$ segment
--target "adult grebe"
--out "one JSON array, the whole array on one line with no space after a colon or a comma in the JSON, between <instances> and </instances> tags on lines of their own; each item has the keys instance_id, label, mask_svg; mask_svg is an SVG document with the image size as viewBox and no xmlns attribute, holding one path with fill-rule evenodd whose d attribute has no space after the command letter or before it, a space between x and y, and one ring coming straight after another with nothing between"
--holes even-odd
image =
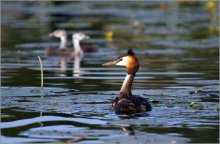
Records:
<instances>
[{"instance_id":1,"label":"adult grebe","mask_svg":"<svg viewBox=\"0 0 220 144\"><path fill-rule=\"evenodd\" d=\"M76 36L72 36L73 42L76 41L73 44L74 50L73 48L67 48L67 34L65 30L57 30L49 34L50 37L52 37L60 38L60 44L59 49L51 48L47 48L46 51L47 55L50 56L61 56L65 57L70 55L74 55L74 54L75 49L79 50L78 46L79 47L80 47L80 52L81 51L88 52L96 52L97 50L97 48L93 46L83 46L82 48L79 46L79 42L82 40L86 39L90 39L88 38L90 37L81 32L76 33L72 34Z\"/></svg>"},{"instance_id":2,"label":"adult grebe","mask_svg":"<svg viewBox=\"0 0 220 144\"><path fill-rule=\"evenodd\" d=\"M138 60L135 55L132 49L128 49L128 51L126 55L118 57L117 59L112 62L109 62L102 65L105 66L113 66L111 65L125 66L127 69L127 74L122 86L120 92L119 96L114 100L112 107L116 114L132 114L141 112L150 111L151 110L151 106L148 102L148 101L141 97L133 96L132 97L131 89L133 80L135 76L135 75L139 68L139 64Z\"/></svg>"}]
</instances>

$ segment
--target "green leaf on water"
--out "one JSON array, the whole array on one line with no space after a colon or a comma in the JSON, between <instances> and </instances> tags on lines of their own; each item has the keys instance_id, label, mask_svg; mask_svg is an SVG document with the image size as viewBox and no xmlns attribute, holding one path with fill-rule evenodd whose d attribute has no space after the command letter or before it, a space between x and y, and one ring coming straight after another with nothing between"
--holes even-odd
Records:
<instances>
[{"instance_id":1,"label":"green leaf on water","mask_svg":"<svg viewBox=\"0 0 220 144\"><path fill-rule=\"evenodd\" d=\"M193 104L195 104L195 102L191 102L190 105L192 108Z\"/></svg>"},{"instance_id":2,"label":"green leaf on water","mask_svg":"<svg viewBox=\"0 0 220 144\"><path fill-rule=\"evenodd\" d=\"M194 102L191 102L190 105L191 108L197 110L204 110L204 106L202 104Z\"/></svg>"}]
</instances>

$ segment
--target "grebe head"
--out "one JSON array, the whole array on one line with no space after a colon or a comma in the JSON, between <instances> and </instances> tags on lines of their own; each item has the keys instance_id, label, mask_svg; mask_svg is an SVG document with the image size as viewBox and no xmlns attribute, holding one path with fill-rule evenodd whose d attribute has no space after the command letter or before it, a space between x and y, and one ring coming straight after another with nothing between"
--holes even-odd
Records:
<instances>
[{"instance_id":1,"label":"grebe head","mask_svg":"<svg viewBox=\"0 0 220 144\"><path fill-rule=\"evenodd\" d=\"M105 66L115 66L113 65L123 66L127 68L127 73L132 74L132 73L136 73L138 71L139 67L139 63L137 58L134 53L132 49L129 48L126 55L124 55L120 56L113 61L112 62L108 62L102 65Z\"/></svg>"},{"instance_id":2,"label":"grebe head","mask_svg":"<svg viewBox=\"0 0 220 144\"><path fill-rule=\"evenodd\" d=\"M76 32L78 33L74 33L72 36L73 39L76 40L80 40L89 39L90 37L85 34L81 32Z\"/></svg>"},{"instance_id":3,"label":"grebe head","mask_svg":"<svg viewBox=\"0 0 220 144\"><path fill-rule=\"evenodd\" d=\"M67 37L67 34L65 30L57 30L49 34L50 37L57 37L55 38Z\"/></svg>"}]
</instances>

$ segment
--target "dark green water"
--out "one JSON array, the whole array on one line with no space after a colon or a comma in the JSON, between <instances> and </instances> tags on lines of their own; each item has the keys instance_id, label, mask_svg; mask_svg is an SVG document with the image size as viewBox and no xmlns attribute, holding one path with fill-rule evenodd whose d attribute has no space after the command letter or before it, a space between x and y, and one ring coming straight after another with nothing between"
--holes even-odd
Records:
<instances>
[{"instance_id":1,"label":"dark green water","mask_svg":"<svg viewBox=\"0 0 220 144\"><path fill-rule=\"evenodd\" d=\"M146 2L12 2L2 2L1 43L1 143L28 143L32 142L41 143L57 142L64 143L79 141L79 143L185 143L191 142L196 143L219 143L219 137L219 22L219 11L217 2L212 8L212 3L204 2L157 2L150 1ZM139 59L140 67L133 84L133 94L148 98L151 102L153 110L142 116L129 119L123 119L110 110L111 102L118 94L126 73L125 69L121 67L102 67L102 64L113 59L126 52L127 48L135 42L134 51ZM72 43L70 38L73 32L82 31L92 38L81 42L82 45L94 45L99 48L98 52L86 54L80 62L80 73L74 69L74 58L48 57L45 53L45 47L58 47L60 41L47 35L57 29L65 29L68 33L68 44L71 48ZM44 68L44 80L43 99L40 91L40 66L37 56L41 57ZM109 31L113 32L112 39L105 36ZM62 61L66 61L66 66L61 66ZM128 135L133 130L135 135ZM139 21L140 25L134 26ZM194 105L190 106L193 101Z\"/></svg>"}]
</instances>

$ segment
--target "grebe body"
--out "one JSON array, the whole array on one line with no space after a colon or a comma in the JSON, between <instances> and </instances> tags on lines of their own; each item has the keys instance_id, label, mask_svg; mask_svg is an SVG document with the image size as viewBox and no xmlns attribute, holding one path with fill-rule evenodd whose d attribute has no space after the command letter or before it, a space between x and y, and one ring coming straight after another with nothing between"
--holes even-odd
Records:
<instances>
[{"instance_id":1,"label":"grebe body","mask_svg":"<svg viewBox=\"0 0 220 144\"><path fill-rule=\"evenodd\" d=\"M139 68L139 63L137 58L132 50L133 49L128 49L128 51L126 55L118 57L116 60L103 64L103 66L111 66L115 65L122 66L126 67L127 71L127 74L125 79L122 85L119 96L115 98L114 102L113 100L112 108L115 112L117 114L126 114L130 115L131 114L149 111L152 109L150 104L149 104L147 100L141 97L136 96L132 96L131 88L135 75Z\"/></svg>"},{"instance_id":2,"label":"grebe body","mask_svg":"<svg viewBox=\"0 0 220 144\"><path fill-rule=\"evenodd\" d=\"M67 57L71 55L74 55L74 50L69 48L58 49L56 48L46 48L46 54L49 56L54 56L63 57Z\"/></svg>"},{"instance_id":3,"label":"grebe body","mask_svg":"<svg viewBox=\"0 0 220 144\"><path fill-rule=\"evenodd\" d=\"M123 97L116 97L112 105L112 109L114 110L116 114L126 114L130 115L131 114L143 112L150 111L152 109L150 104L149 104L147 100L141 97L135 96L125 96Z\"/></svg>"},{"instance_id":4,"label":"grebe body","mask_svg":"<svg viewBox=\"0 0 220 144\"><path fill-rule=\"evenodd\" d=\"M98 50L98 48L96 46L92 45L82 45L81 47L83 51L84 52L89 53L93 52L97 52Z\"/></svg>"},{"instance_id":5,"label":"grebe body","mask_svg":"<svg viewBox=\"0 0 220 144\"><path fill-rule=\"evenodd\" d=\"M63 49L57 48L59 49L55 48L46 48L46 52L48 56L53 56L68 57L66 56L74 55L74 49L72 48L61 48ZM98 51L97 47L93 46L85 45L83 46L81 46L82 51L87 53L91 53L96 52Z\"/></svg>"}]
</instances>

